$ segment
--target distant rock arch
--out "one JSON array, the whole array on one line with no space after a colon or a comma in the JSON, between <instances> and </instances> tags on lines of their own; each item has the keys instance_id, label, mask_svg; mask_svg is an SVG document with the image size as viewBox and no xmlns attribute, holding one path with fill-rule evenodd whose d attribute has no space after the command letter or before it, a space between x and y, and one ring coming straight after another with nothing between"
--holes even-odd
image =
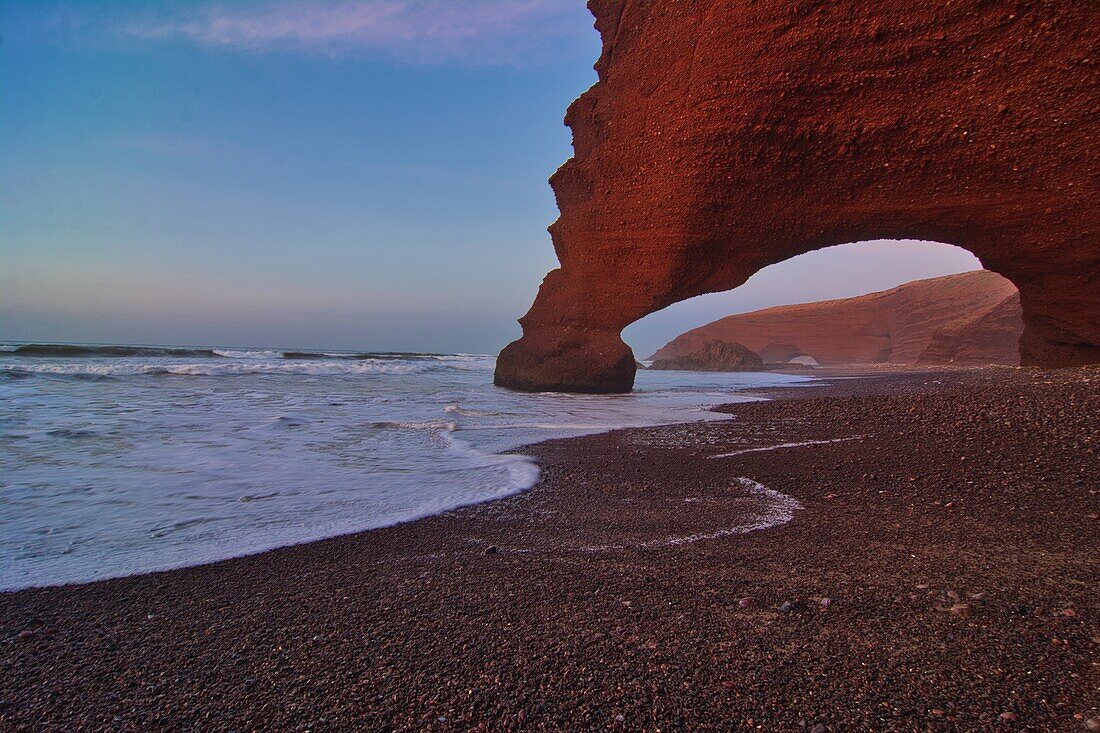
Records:
<instances>
[{"instance_id":1,"label":"distant rock arch","mask_svg":"<svg viewBox=\"0 0 1100 733\"><path fill-rule=\"evenodd\" d=\"M619 332L633 321L682 299L737 287L760 268L821 247L869 239L919 239L952 243L967 249L1019 287L1025 324L1020 353L1024 364L1055 366L1100 362L1100 4L1087 0L1010 4L964 0L950 4L865 0L859 2L684 0L594 0L589 3L603 40L598 83L571 105L565 121L573 130L575 155L550 178L562 215L550 228L561 267L548 274L530 311L521 320L525 335L501 351L496 384L520 389L610 392L631 390L636 361Z\"/></svg>"}]
</instances>

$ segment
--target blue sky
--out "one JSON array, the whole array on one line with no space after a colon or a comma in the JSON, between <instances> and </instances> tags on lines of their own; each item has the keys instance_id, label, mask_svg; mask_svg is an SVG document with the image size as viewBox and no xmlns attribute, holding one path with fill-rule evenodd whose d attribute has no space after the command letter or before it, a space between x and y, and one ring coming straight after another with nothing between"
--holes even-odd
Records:
<instances>
[{"instance_id":1,"label":"blue sky","mask_svg":"<svg viewBox=\"0 0 1100 733\"><path fill-rule=\"evenodd\" d=\"M583 3L576 0L380 0L213 2L0 2L0 340L54 340L494 352L520 332L514 320L526 310L544 273L556 264L546 227L557 215L546 178L571 154L569 132L560 122L568 102L593 83L598 41ZM778 304L863 293L912 279L979 267L977 261L961 250L930 245L861 245L817 253L769 268L741 289L680 304L627 329L627 339L644 356L681 331L732 312Z\"/></svg>"}]
</instances>

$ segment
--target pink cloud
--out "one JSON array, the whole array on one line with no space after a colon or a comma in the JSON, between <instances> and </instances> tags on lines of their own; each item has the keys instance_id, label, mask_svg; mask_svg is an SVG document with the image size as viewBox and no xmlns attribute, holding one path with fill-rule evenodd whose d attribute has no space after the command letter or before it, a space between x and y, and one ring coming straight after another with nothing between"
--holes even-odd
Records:
<instances>
[{"instance_id":1,"label":"pink cloud","mask_svg":"<svg viewBox=\"0 0 1100 733\"><path fill-rule=\"evenodd\" d=\"M590 16L578 0L308 0L284 0L243 7L236 5L211 5L179 17L129 24L122 29L129 35L148 40L184 40L206 46L250 52L289 51L330 56L357 54L378 54L414 63L440 63L458 61L477 65L522 63L545 56L571 44L595 38Z\"/></svg>"}]
</instances>

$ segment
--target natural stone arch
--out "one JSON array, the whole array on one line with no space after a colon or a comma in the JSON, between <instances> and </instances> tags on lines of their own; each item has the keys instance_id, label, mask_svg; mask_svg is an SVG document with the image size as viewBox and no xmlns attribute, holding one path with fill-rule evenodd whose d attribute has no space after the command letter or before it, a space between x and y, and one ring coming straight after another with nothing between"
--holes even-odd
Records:
<instances>
[{"instance_id":1,"label":"natural stone arch","mask_svg":"<svg viewBox=\"0 0 1100 733\"><path fill-rule=\"evenodd\" d=\"M501 351L495 382L518 389L605 392L629 391L634 381L635 359L619 334L631 322L682 299L737 287L760 268L825 246L870 239L918 239L958 244L1018 286L1024 313L1022 363L1053 366L1100 362L1100 72L1100 5L1091 0L1017 3L971 1L928 3L759 0L594 0L589 4L604 42L596 85L572 104L565 119L573 131L575 156L550 178L562 215L550 228L561 267L548 274L530 311L521 320L525 335Z\"/></svg>"}]
</instances>

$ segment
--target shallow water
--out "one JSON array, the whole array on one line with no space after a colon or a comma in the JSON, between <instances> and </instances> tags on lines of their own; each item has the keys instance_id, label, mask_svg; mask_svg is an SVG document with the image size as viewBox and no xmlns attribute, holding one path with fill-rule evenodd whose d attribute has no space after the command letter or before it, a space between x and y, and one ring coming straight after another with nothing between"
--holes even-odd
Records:
<instances>
[{"instance_id":1,"label":"shallow water","mask_svg":"<svg viewBox=\"0 0 1100 733\"><path fill-rule=\"evenodd\" d=\"M525 490L538 478L531 459L501 452L546 439L634 427L728 417L705 409L715 404L751 398L737 393L744 388L807 382L806 376L640 371L634 394L613 396L516 393L491 386L494 358L481 355L370 354L231 349L176 351L38 349L19 354L8 344L0 349L0 589L78 582L189 565L401 522Z\"/></svg>"}]
</instances>

